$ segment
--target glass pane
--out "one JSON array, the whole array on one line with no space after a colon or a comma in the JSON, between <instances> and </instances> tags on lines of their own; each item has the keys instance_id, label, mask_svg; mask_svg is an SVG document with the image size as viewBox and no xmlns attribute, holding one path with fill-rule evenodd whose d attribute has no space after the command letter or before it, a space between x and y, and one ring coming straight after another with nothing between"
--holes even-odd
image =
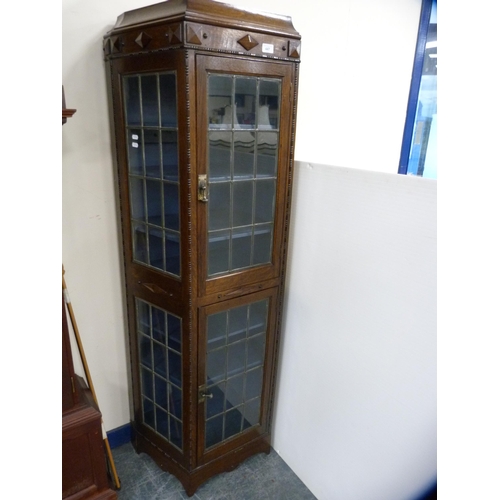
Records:
<instances>
[{"instance_id":1,"label":"glass pane","mask_svg":"<svg viewBox=\"0 0 500 500\"><path fill-rule=\"evenodd\" d=\"M258 398L247 402L245 405L245 417L244 428L259 424L260 404L260 399Z\"/></svg>"},{"instance_id":2,"label":"glass pane","mask_svg":"<svg viewBox=\"0 0 500 500\"><path fill-rule=\"evenodd\" d=\"M147 240L146 231L146 225L142 224L134 223L133 226L133 232L134 260L148 264Z\"/></svg>"},{"instance_id":3,"label":"glass pane","mask_svg":"<svg viewBox=\"0 0 500 500\"><path fill-rule=\"evenodd\" d=\"M247 329L248 306L245 305L240 307L234 308L229 310L228 315L228 337L227 342L230 343L236 342L246 337Z\"/></svg>"},{"instance_id":4,"label":"glass pane","mask_svg":"<svg viewBox=\"0 0 500 500\"><path fill-rule=\"evenodd\" d=\"M209 128L222 128L231 129L233 112L232 107L233 83L233 78L229 76L224 76L210 75L208 81L208 106Z\"/></svg>"},{"instance_id":5,"label":"glass pane","mask_svg":"<svg viewBox=\"0 0 500 500\"><path fill-rule=\"evenodd\" d=\"M231 132L209 132L209 149L208 174L210 180L229 180L230 176L231 158L231 150L232 136Z\"/></svg>"},{"instance_id":6,"label":"glass pane","mask_svg":"<svg viewBox=\"0 0 500 500\"><path fill-rule=\"evenodd\" d=\"M164 217L165 227L169 229L175 230L179 230L179 201L178 184L164 183Z\"/></svg>"},{"instance_id":7,"label":"glass pane","mask_svg":"<svg viewBox=\"0 0 500 500\"><path fill-rule=\"evenodd\" d=\"M227 376L228 378L242 373L245 369L245 359L246 347L247 343L245 341L241 341L236 343L228 345L227 368Z\"/></svg>"},{"instance_id":8,"label":"glass pane","mask_svg":"<svg viewBox=\"0 0 500 500\"><path fill-rule=\"evenodd\" d=\"M165 269L165 263L163 249L164 249L163 238L163 231L160 229L152 227L149 227L148 231L149 237L149 261L150 265L156 268L163 270Z\"/></svg>"},{"instance_id":9,"label":"glass pane","mask_svg":"<svg viewBox=\"0 0 500 500\"><path fill-rule=\"evenodd\" d=\"M140 363L149 369L153 368L152 362L151 349L151 339L140 334L139 339L139 347Z\"/></svg>"},{"instance_id":10,"label":"glass pane","mask_svg":"<svg viewBox=\"0 0 500 500\"><path fill-rule=\"evenodd\" d=\"M209 234L208 263L208 274L213 275L219 273L229 271L229 245L230 231L217 231Z\"/></svg>"},{"instance_id":11,"label":"glass pane","mask_svg":"<svg viewBox=\"0 0 500 500\"><path fill-rule=\"evenodd\" d=\"M170 442L178 448L182 450L182 422L179 421L172 416L170 416Z\"/></svg>"},{"instance_id":12,"label":"glass pane","mask_svg":"<svg viewBox=\"0 0 500 500\"><path fill-rule=\"evenodd\" d=\"M223 182L221 183L211 183L209 190L208 214L209 224L209 231L223 229L230 227L230 188L231 184L228 182Z\"/></svg>"},{"instance_id":13,"label":"glass pane","mask_svg":"<svg viewBox=\"0 0 500 500\"><path fill-rule=\"evenodd\" d=\"M141 221L145 221L144 186L144 182L142 178L133 177L129 177L130 181L130 191L131 211L131 215L133 219Z\"/></svg>"},{"instance_id":14,"label":"glass pane","mask_svg":"<svg viewBox=\"0 0 500 500\"><path fill-rule=\"evenodd\" d=\"M162 227L162 203L161 182L147 179L146 182L147 204L147 219L150 224L154 224Z\"/></svg>"},{"instance_id":15,"label":"glass pane","mask_svg":"<svg viewBox=\"0 0 500 500\"><path fill-rule=\"evenodd\" d=\"M262 367L260 367L255 369L248 372L246 377L245 398L247 400L252 399L261 395L262 383Z\"/></svg>"},{"instance_id":16,"label":"glass pane","mask_svg":"<svg viewBox=\"0 0 500 500\"><path fill-rule=\"evenodd\" d=\"M146 176L159 179L161 177L160 170L160 142L159 138L160 132L156 130L144 130L145 165L146 172Z\"/></svg>"},{"instance_id":17,"label":"glass pane","mask_svg":"<svg viewBox=\"0 0 500 500\"><path fill-rule=\"evenodd\" d=\"M166 264L165 268L167 272L179 276L180 274L180 247L179 234L169 232L165 232L165 242Z\"/></svg>"},{"instance_id":18,"label":"glass pane","mask_svg":"<svg viewBox=\"0 0 500 500\"><path fill-rule=\"evenodd\" d=\"M251 369L258 366L263 364L264 356L264 346L265 336L262 334L253 337L248 340L247 357L246 365L247 369Z\"/></svg>"},{"instance_id":19,"label":"glass pane","mask_svg":"<svg viewBox=\"0 0 500 500\"><path fill-rule=\"evenodd\" d=\"M241 405L244 401L243 394L244 396L244 375L240 375L229 379L227 382L226 393L226 407L228 408L235 407Z\"/></svg>"},{"instance_id":20,"label":"glass pane","mask_svg":"<svg viewBox=\"0 0 500 500\"><path fill-rule=\"evenodd\" d=\"M127 125L141 125L140 109L139 86L139 79L136 75L135 77L128 77L124 79L125 104L126 114L126 119Z\"/></svg>"},{"instance_id":21,"label":"glass pane","mask_svg":"<svg viewBox=\"0 0 500 500\"><path fill-rule=\"evenodd\" d=\"M253 264L265 264L271 262L272 245L273 231L273 224L264 224L262 225L256 226L254 234L254 245Z\"/></svg>"},{"instance_id":22,"label":"glass pane","mask_svg":"<svg viewBox=\"0 0 500 500\"><path fill-rule=\"evenodd\" d=\"M224 378L226 370L226 350L223 348L218 350L212 351L207 354L206 378L206 382L208 386L221 381Z\"/></svg>"},{"instance_id":23,"label":"glass pane","mask_svg":"<svg viewBox=\"0 0 500 500\"><path fill-rule=\"evenodd\" d=\"M274 132L258 132L257 159L257 177L275 177L277 169L277 154L278 134Z\"/></svg>"},{"instance_id":24,"label":"glass pane","mask_svg":"<svg viewBox=\"0 0 500 500\"><path fill-rule=\"evenodd\" d=\"M255 128L255 109L257 86L257 79L253 78L235 78L235 98L237 122L234 127L243 128Z\"/></svg>"},{"instance_id":25,"label":"glass pane","mask_svg":"<svg viewBox=\"0 0 500 500\"><path fill-rule=\"evenodd\" d=\"M158 433L159 433L168 440L169 439L168 426L168 414L160 408L156 407L156 429Z\"/></svg>"},{"instance_id":26,"label":"glass pane","mask_svg":"<svg viewBox=\"0 0 500 500\"><path fill-rule=\"evenodd\" d=\"M143 367L142 366L141 373L141 384L143 394L150 399L153 399L153 376L151 371Z\"/></svg>"},{"instance_id":27,"label":"glass pane","mask_svg":"<svg viewBox=\"0 0 500 500\"><path fill-rule=\"evenodd\" d=\"M225 311L220 313L210 315L207 319L207 339L208 345L207 347L209 351L225 345L226 341L227 314Z\"/></svg>"},{"instance_id":28,"label":"glass pane","mask_svg":"<svg viewBox=\"0 0 500 500\"><path fill-rule=\"evenodd\" d=\"M153 341L152 343L153 347L154 367L154 372L158 374L165 378L167 377L166 366L166 350L165 346Z\"/></svg>"},{"instance_id":29,"label":"glass pane","mask_svg":"<svg viewBox=\"0 0 500 500\"><path fill-rule=\"evenodd\" d=\"M233 227L250 225L252 223L253 213L253 199L254 181L240 181L233 183L233 202L232 225Z\"/></svg>"},{"instance_id":30,"label":"glass pane","mask_svg":"<svg viewBox=\"0 0 500 500\"><path fill-rule=\"evenodd\" d=\"M162 137L162 150L163 172L163 179L173 181L178 181L178 155L177 132L173 131L162 131L161 135Z\"/></svg>"},{"instance_id":31,"label":"glass pane","mask_svg":"<svg viewBox=\"0 0 500 500\"><path fill-rule=\"evenodd\" d=\"M142 76L141 81L142 108L143 112L143 126L159 126L159 112L158 97L157 78L155 74L150 76Z\"/></svg>"},{"instance_id":32,"label":"glass pane","mask_svg":"<svg viewBox=\"0 0 500 500\"><path fill-rule=\"evenodd\" d=\"M238 409L234 409L227 412L225 418L224 439L227 439L241 432L242 416L241 412Z\"/></svg>"},{"instance_id":33,"label":"glass pane","mask_svg":"<svg viewBox=\"0 0 500 500\"><path fill-rule=\"evenodd\" d=\"M169 344L176 333L181 331L181 319L162 309L136 298L137 322L137 331L150 333L150 323L152 327L152 337L138 333L138 340L141 369L141 393L143 404L144 422L176 446L182 447L182 426L179 421L182 416L182 363L180 351L180 335L176 340L179 353L165 346L167 335Z\"/></svg>"},{"instance_id":34,"label":"glass pane","mask_svg":"<svg viewBox=\"0 0 500 500\"><path fill-rule=\"evenodd\" d=\"M274 215L274 207L276 191L276 180L256 180L255 211L255 222L257 223L272 222Z\"/></svg>"},{"instance_id":35,"label":"glass pane","mask_svg":"<svg viewBox=\"0 0 500 500\"><path fill-rule=\"evenodd\" d=\"M143 398L143 406L144 422L148 425L154 429L155 427L155 414L153 402L145 398Z\"/></svg>"},{"instance_id":36,"label":"glass pane","mask_svg":"<svg viewBox=\"0 0 500 500\"><path fill-rule=\"evenodd\" d=\"M254 174L255 137L249 132L234 132L234 179L249 178L253 178Z\"/></svg>"},{"instance_id":37,"label":"glass pane","mask_svg":"<svg viewBox=\"0 0 500 500\"><path fill-rule=\"evenodd\" d=\"M181 353L181 319L168 313L167 319L168 331L168 347L180 353Z\"/></svg>"},{"instance_id":38,"label":"glass pane","mask_svg":"<svg viewBox=\"0 0 500 500\"><path fill-rule=\"evenodd\" d=\"M161 112L161 127L177 127L176 91L176 82L175 73L161 74L159 78L160 90Z\"/></svg>"},{"instance_id":39,"label":"glass pane","mask_svg":"<svg viewBox=\"0 0 500 500\"><path fill-rule=\"evenodd\" d=\"M181 398L182 393L181 389L180 389L173 385L169 384L170 391L170 395L169 408L171 413L175 416L180 419L182 418L182 396Z\"/></svg>"},{"instance_id":40,"label":"glass pane","mask_svg":"<svg viewBox=\"0 0 500 500\"><path fill-rule=\"evenodd\" d=\"M179 387L181 386L181 369L182 371L181 362L181 358L180 354L176 353L176 352L169 349L168 352L168 366L169 376L168 380L172 383Z\"/></svg>"},{"instance_id":41,"label":"glass pane","mask_svg":"<svg viewBox=\"0 0 500 500\"><path fill-rule=\"evenodd\" d=\"M220 415L206 421L205 440L205 447L209 448L219 443L223 440L223 415Z\"/></svg>"},{"instance_id":42,"label":"glass pane","mask_svg":"<svg viewBox=\"0 0 500 500\"><path fill-rule=\"evenodd\" d=\"M267 129L277 129L279 126L279 111L280 89L280 82L277 80L260 80L259 97L258 122L258 128L262 130Z\"/></svg>"},{"instance_id":43,"label":"glass pane","mask_svg":"<svg viewBox=\"0 0 500 500\"><path fill-rule=\"evenodd\" d=\"M150 336L150 313L149 315L150 310L148 305L144 301L137 300L137 327L138 331L146 335L146 336Z\"/></svg>"},{"instance_id":44,"label":"glass pane","mask_svg":"<svg viewBox=\"0 0 500 500\"><path fill-rule=\"evenodd\" d=\"M244 228L236 229L232 231L231 260L231 268L234 270L249 267L251 264L252 238L251 227Z\"/></svg>"},{"instance_id":45,"label":"glass pane","mask_svg":"<svg viewBox=\"0 0 500 500\"><path fill-rule=\"evenodd\" d=\"M168 411L168 396L167 383L162 377L155 376L155 404L162 407L164 410Z\"/></svg>"},{"instance_id":46,"label":"glass pane","mask_svg":"<svg viewBox=\"0 0 500 500\"><path fill-rule=\"evenodd\" d=\"M128 156L129 174L143 175L143 159L142 136L142 132L137 129L132 129L128 131Z\"/></svg>"},{"instance_id":47,"label":"glass pane","mask_svg":"<svg viewBox=\"0 0 500 500\"><path fill-rule=\"evenodd\" d=\"M249 336L250 336L265 332L267 328L268 304L268 300L263 300L258 302L252 303L249 308Z\"/></svg>"},{"instance_id":48,"label":"glass pane","mask_svg":"<svg viewBox=\"0 0 500 500\"><path fill-rule=\"evenodd\" d=\"M213 386L207 391L213 397L207 398L206 413L206 419L216 415L221 413L224 411L225 391L225 381L224 383Z\"/></svg>"},{"instance_id":49,"label":"glass pane","mask_svg":"<svg viewBox=\"0 0 500 500\"><path fill-rule=\"evenodd\" d=\"M166 315L164 311L158 308L153 307L151 312L152 318L152 322L153 338L159 342L165 345L166 339Z\"/></svg>"}]
</instances>

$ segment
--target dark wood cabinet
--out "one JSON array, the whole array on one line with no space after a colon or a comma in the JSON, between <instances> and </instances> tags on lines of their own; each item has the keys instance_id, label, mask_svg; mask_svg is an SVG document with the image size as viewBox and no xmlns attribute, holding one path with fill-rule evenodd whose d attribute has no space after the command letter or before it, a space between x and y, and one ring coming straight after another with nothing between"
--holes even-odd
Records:
<instances>
[{"instance_id":1,"label":"dark wood cabinet","mask_svg":"<svg viewBox=\"0 0 500 500\"><path fill-rule=\"evenodd\" d=\"M109 485L101 421L101 414L83 378L75 374L74 368L65 301L63 292L62 299L62 498L66 500L116 500L117 496ZM64 93L63 88L62 125L72 116L77 110L65 108Z\"/></svg>"},{"instance_id":2,"label":"dark wood cabinet","mask_svg":"<svg viewBox=\"0 0 500 500\"><path fill-rule=\"evenodd\" d=\"M68 500L113 500L117 498L116 494L109 486L106 463L101 422L101 415L84 380L74 373L64 300L63 298L62 321L62 343L63 347L62 364L62 498Z\"/></svg>"},{"instance_id":3,"label":"dark wood cabinet","mask_svg":"<svg viewBox=\"0 0 500 500\"><path fill-rule=\"evenodd\" d=\"M254 453L270 451L271 422L285 278L293 170L293 154L300 51L300 37L287 16L252 13L210 0L171 0L122 14L103 42L112 108L121 213L132 378L134 447L151 455L159 465L179 478L190 496L209 476L232 469Z\"/></svg>"}]
</instances>

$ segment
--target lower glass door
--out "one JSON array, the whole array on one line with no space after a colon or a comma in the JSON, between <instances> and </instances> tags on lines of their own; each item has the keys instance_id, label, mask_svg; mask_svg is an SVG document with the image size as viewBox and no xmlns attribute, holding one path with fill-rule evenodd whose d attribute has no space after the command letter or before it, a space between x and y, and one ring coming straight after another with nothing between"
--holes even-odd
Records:
<instances>
[{"instance_id":1,"label":"lower glass door","mask_svg":"<svg viewBox=\"0 0 500 500\"><path fill-rule=\"evenodd\" d=\"M233 442L240 443L238 437L251 433L252 429L261 432L263 423L262 419L264 402L266 371L272 318L273 294L268 292L228 301L228 305L220 304L206 308L202 321L204 366L200 374L202 383L199 387L199 403L203 405L203 452L208 453L213 449Z\"/></svg>"}]
</instances>

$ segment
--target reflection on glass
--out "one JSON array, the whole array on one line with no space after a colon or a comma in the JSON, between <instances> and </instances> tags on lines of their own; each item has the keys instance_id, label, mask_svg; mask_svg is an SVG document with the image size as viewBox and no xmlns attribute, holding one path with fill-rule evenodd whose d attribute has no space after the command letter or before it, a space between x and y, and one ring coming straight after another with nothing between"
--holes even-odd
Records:
<instances>
[{"instance_id":1,"label":"reflection on glass","mask_svg":"<svg viewBox=\"0 0 500 500\"><path fill-rule=\"evenodd\" d=\"M130 179L130 200L133 237L133 257L135 261L173 275L180 276L180 216L178 142L176 95L176 77L174 72L125 76L123 80L127 131L128 168Z\"/></svg>"},{"instance_id":2,"label":"reflection on glass","mask_svg":"<svg viewBox=\"0 0 500 500\"><path fill-rule=\"evenodd\" d=\"M142 333L138 334L140 371L141 375L141 399L143 403L143 415L144 423L160 434L172 444L182 450L182 367L180 349L180 335L181 319L169 312L136 298L136 316L138 332L150 332L152 326L152 336L147 336ZM176 338L174 343L176 350L172 349L170 339Z\"/></svg>"},{"instance_id":3,"label":"reflection on glass","mask_svg":"<svg viewBox=\"0 0 500 500\"><path fill-rule=\"evenodd\" d=\"M208 78L208 211L208 276L222 274L271 262L274 226L279 134L279 110L281 95L281 81L277 79L210 74Z\"/></svg>"},{"instance_id":4,"label":"reflection on glass","mask_svg":"<svg viewBox=\"0 0 500 500\"><path fill-rule=\"evenodd\" d=\"M205 445L207 449L228 439L259 423L260 419L260 404L262 392L262 383L267 325L268 298L266 299L212 314L207 316L206 373L206 390L212 396L206 399L205 414Z\"/></svg>"},{"instance_id":5,"label":"reflection on glass","mask_svg":"<svg viewBox=\"0 0 500 500\"><path fill-rule=\"evenodd\" d=\"M235 124L235 128L255 128L255 107L257 91L257 84L258 80L255 78L251 78L235 77L235 100L237 121Z\"/></svg>"}]
</instances>

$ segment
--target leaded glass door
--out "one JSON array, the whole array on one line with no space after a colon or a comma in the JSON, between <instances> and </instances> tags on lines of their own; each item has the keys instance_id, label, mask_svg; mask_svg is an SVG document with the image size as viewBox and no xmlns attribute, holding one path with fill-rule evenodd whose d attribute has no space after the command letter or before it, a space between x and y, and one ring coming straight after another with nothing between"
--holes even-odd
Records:
<instances>
[{"instance_id":1,"label":"leaded glass door","mask_svg":"<svg viewBox=\"0 0 500 500\"><path fill-rule=\"evenodd\" d=\"M279 274L280 249L275 241L281 241L284 201L283 173L286 169L287 150L283 147L288 137L290 124L283 114L284 100L290 98L289 68L278 64L234 61L229 64L215 57L198 57L198 81L202 111L199 122L200 152L198 187L200 239L204 252L204 259L200 266L200 293L212 293L233 286L233 277L238 275L238 286L275 277ZM228 65L235 71L228 72Z\"/></svg>"},{"instance_id":2,"label":"leaded glass door","mask_svg":"<svg viewBox=\"0 0 500 500\"><path fill-rule=\"evenodd\" d=\"M178 127L176 95L176 71L171 71L143 74L131 74L123 77L124 101L124 111L126 128L130 214L131 240L133 261L147 267L180 278L181 261L180 250L180 211L179 188Z\"/></svg>"},{"instance_id":3,"label":"leaded glass door","mask_svg":"<svg viewBox=\"0 0 500 500\"><path fill-rule=\"evenodd\" d=\"M276 289L266 291L206 307L200 313L200 335L199 348L202 361L199 366L198 408L199 450L201 458L208 461L223 448L230 449L239 446L244 442L253 439L267 430L267 403L263 403L269 387L269 370L274 351L274 313Z\"/></svg>"}]
</instances>

